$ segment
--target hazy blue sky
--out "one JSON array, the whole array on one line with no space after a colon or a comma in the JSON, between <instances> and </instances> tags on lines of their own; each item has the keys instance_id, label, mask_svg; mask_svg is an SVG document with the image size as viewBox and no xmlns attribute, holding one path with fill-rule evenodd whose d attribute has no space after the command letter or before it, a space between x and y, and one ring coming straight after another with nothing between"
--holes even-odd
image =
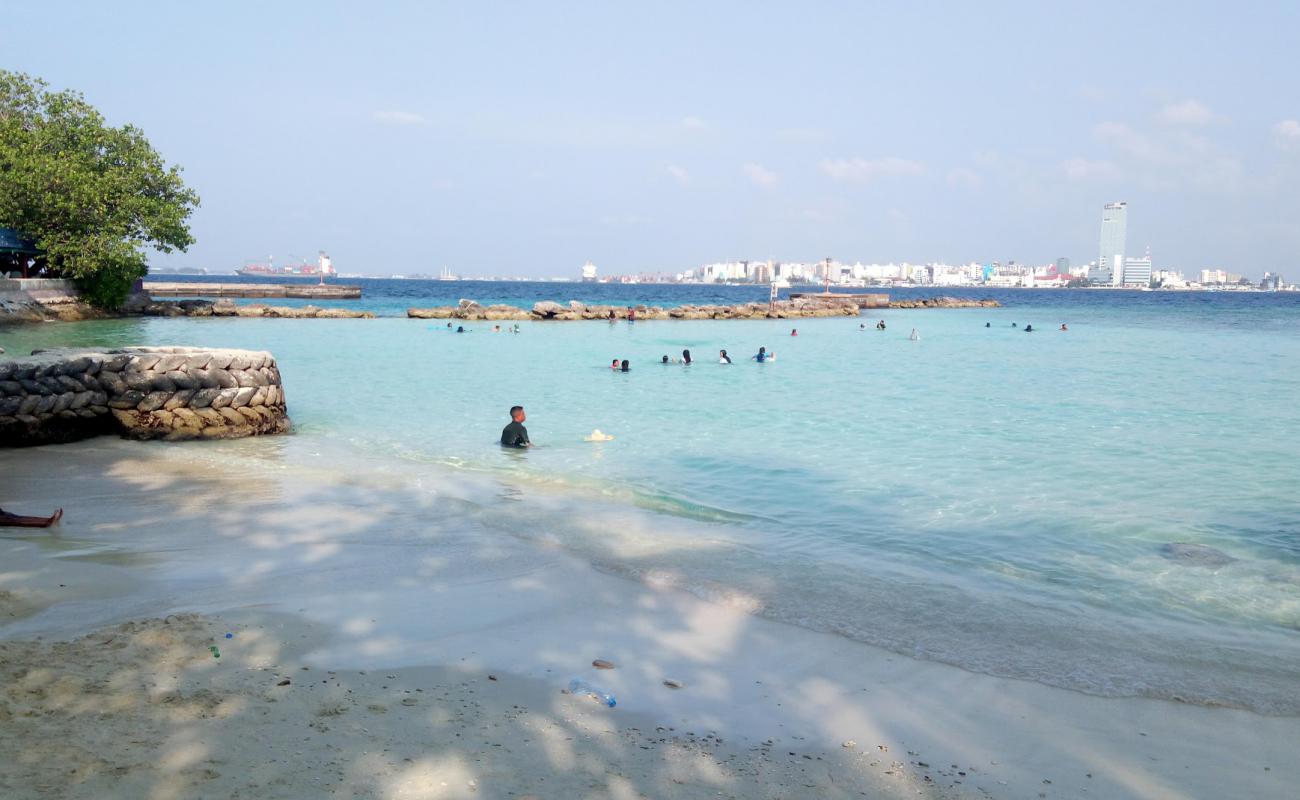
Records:
<instances>
[{"instance_id":1,"label":"hazy blue sky","mask_svg":"<svg viewBox=\"0 0 1300 800\"><path fill-rule=\"evenodd\" d=\"M320 3L3 3L6 32L0 64L85 93L113 121L138 123L204 198L194 220L195 248L157 263L225 269L265 254L310 256L324 247L342 271L379 274L436 271L444 264L466 274L572 275L589 258L605 273L681 269L708 261L747 258L931 261L1096 259L1102 203L1128 200L1130 251L1150 246L1158 268L1218 266L1256 276L1268 268L1300 280L1300 2L1267 3L1048 3Z\"/></svg>"}]
</instances>

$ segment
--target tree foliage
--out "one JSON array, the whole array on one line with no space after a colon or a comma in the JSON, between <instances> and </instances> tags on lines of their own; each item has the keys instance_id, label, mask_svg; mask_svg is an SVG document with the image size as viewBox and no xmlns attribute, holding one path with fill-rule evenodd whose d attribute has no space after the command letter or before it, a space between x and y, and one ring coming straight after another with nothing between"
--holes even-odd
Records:
<instances>
[{"instance_id":1,"label":"tree foliage","mask_svg":"<svg viewBox=\"0 0 1300 800\"><path fill-rule=\"evenodd\" d=\"M139 129L129 124L114 128L76 91L49 92L46 82L21 74L0 70L0 226L14 228L33 239L43 252L47 270L76 280L89 300L100 307L120 307L134 282L146 274L145 247L167 252L186 249L194 240L187 225L200 198L182 182L179 167L167 166Z\"/></svg>"}]
</instances>

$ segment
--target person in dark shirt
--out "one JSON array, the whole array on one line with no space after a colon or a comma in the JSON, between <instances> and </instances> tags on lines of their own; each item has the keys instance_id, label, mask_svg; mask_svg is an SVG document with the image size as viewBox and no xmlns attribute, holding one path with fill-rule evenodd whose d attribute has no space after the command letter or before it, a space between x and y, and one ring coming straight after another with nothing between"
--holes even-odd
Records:
<instances>
[{"instance_id":1,"label":"person in dark shirt","mask_svg":"<svg viewBox=\"0 0 1300 800\"><path fill-rule=\"evenodd\" d=\"M630 372L630 364L629 360L624 359L621 363L621 372Z\"/></svg>"},{"instance_id":2,"label":"person in dark shirt","mask_svg":"<svg viewBox=\"0 0 1300 800\"><path fill-rule=\"evenodd\" d=\"M510 416L512 420L502 431L501 440L501 446L516 448L526 448L531 447L531 442L526 428L522 423L527 419L523 406L515 406L510 409Z\"/></svg>"},{"instance_id":3,"label":"person in dark shirt","mask_svg":"<svg viewBox=\"0 0 1300 800\"><path fill-rule=\"evenodd\" d=\"M688 365L692 364L692 360L691 355L689 349L682 350L682 357L681 364Z\"/></svg>"}]
</instances>

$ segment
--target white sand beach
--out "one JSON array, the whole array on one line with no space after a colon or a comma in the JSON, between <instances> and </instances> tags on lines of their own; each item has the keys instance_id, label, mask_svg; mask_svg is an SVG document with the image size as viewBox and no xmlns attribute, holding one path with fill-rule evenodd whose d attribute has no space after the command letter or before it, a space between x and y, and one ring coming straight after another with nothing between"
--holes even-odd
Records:
<instances>
[{"instance_id":1,"label":"white sand beach","mask_svg":"<svg viewBox=\"0 0 1300 800\"><path fill-rule=\"evenodd\" d=\"M543 540L504 537L488 523L500 504L557 502L474 476L460 480L439 469L411 481L352 464L345 475L307 472L290 439L277 454L260 442L168 448L100 440L5 454L0 506L29 514L64 507L64 522L49 530L0 529L0 796L20 798L864 797L1145 798L1294 797L1300 776L1294 757L1300 719L1141 698L1105 698L964 671L754 616L736 596L709 602L674 588L669 575L637 581L606 574ZM597 681L619 699L615 709L561 691L574 676ZM615 669L594 670L592 659L608 659Z\"/></svg>"}]
</instances>

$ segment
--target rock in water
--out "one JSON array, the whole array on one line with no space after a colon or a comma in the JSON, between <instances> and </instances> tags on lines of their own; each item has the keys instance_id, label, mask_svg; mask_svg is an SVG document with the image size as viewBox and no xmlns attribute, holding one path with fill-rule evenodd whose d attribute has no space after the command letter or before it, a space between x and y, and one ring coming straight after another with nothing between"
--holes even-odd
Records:
<instances>
[{"instance_id":1,"label":"rock in water","mask_svg":"<svg viewBox=\"0 0 1300 800\"><path fill-rule=\"evenodd\" d=\"M1207 545L1175 542L1162 545L1159 550L1161 556L1180 563L1191 566L1214 567L1221 567L1239 560L1221 551Z\"/></svg>"}]
</instances>

